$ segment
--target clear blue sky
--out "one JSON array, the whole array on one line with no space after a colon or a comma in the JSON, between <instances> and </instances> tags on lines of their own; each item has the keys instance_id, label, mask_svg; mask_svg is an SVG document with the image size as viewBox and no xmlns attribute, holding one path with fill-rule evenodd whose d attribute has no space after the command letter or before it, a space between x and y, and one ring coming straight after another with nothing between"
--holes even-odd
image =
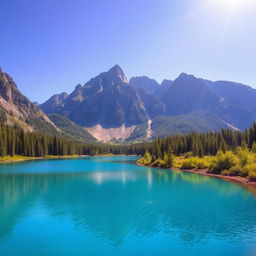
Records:
<instances>
[{"instance_id":1,"label":"clear blue sky","mask_svg":"<svg viewBox=\"0 0 256 256\"><path fill-rule=\"evenodd\" d=\"M64 91L70 93L78 83L83 83L99 73L107 70L117 63L121 66L128 77L146 75L159 81L163 79L174 79L182 72L190 73L197 76L213 80L230 80L256 86L256 7L255 0L87 0L1 0L0 66L15 79L21 91L33 101L43 102L52 95ZM231 5L230 1L235 1L236 5Z\"/></svg>"}]
</instances>

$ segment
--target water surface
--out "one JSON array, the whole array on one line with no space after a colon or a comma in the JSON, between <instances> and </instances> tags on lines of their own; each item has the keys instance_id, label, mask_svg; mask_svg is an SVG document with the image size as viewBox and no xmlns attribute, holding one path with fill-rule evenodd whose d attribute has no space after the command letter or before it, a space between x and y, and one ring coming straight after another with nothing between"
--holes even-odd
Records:
<instances>
[{"instance_id":1,"label":"water surface","mask_svg":"<svg viewBox=\"0 0 256 256\"><path fill-rule=\"evenodd\" d=\"M31 161L0 165L0 256L35 256L126 255L184 255L188 256L213 255L251 256L256 255L256 197L243 187L218 179L183 172L139 167L134 164L136 157L95 157L75 159Z\"/></svg>"}]
</instances>

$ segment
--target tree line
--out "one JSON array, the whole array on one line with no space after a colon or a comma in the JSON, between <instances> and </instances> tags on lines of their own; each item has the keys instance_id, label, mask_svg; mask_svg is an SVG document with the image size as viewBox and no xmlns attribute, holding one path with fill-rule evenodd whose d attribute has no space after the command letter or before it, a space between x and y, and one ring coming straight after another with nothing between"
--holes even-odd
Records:
<instances>
[{"instance_id":1,"label":"tree line","mask_svg":"<svg viewBox=\"0 0 256 256\"><path fill-rule=\"evenodd\" d=\"M142 158L138 159L139 164L157 167L171 168L172 167L183 169L204 170L204 172L218 175L231 176L240 176L245 178L249 181L256 182L256 123L254 123L251 128L243 131L224 129L218 132L202 133L200 134L192 133L185 135L172 136L165 139L160 139L160 138L148 145L147 150Z\"/></svg>"},{"instance_id":2,"label":"tree line","mask_svg":"<svg viewBox=\"0 0 256 256\"><path fill-rule=\"evenodd\" d=\"M0 123L0 157L7 156L7 155L11 156L18 155L30 157L41 157L49 155L59 156L68 155L88 155L111 154L141 154L141 147L135 146L130 147L125 145L120 145L120 146L108 144L96 143L84 143L75 141L70 139L64 138L61 135L57 136L53 136L46 134L35 132L24 132L24 130L20 128L10 126Z\"/></svg>"},{"instance_id":3,"label":"tree line","mask_svg":"<svg viewBox=\"0 0 256 256\"><path fill-rule=\"evenodd\" d=\"M143 145L144 149L150 153L153 157L161 159L163 158L165 152L171 152L176 155L184 154L190 152L194 156L202 157L206 155L216 155L219 150L225 152L228 150L234 150L238 147L242 145L246 145L250 149L255 146L256 136L256 122L250 128L243 131L236 130L232 129L223 129L217 132L199 133L192 132L188 134L184 135L178 135L170 136L166 138L159 138L152 142Z\"/></svg>"},{"instance_id":4,"label":"tree line","mask_svg":"<svg viewBox=\"0 0 256 256\"><path fill-rule=\"evenodd\" d=\"M192 132L185 135L175 135L164 138L159 138L153 141L141 143L114 145L116 144L108 144L91 142L85 143L79 142L59 136L53 136L36 132L25 132L21 128L9 126L2 123L0 123L0 156L11 155L9 156L19 155L35 157L39 157L49 155L82 155L117 154L136 155L143 155L148 151L153 158L163 159L166 153L171 153L175 155L180 155L189 152L194 156L201 157L205 155L216 155L219 150L225 151L230 150L235 150L238 146L245 145L250 149L255 146L256 136L256 123L253 124L251 128L241 131L230 129L223 129L217 132L201 133Z\"/></svg>"}]
</instances>

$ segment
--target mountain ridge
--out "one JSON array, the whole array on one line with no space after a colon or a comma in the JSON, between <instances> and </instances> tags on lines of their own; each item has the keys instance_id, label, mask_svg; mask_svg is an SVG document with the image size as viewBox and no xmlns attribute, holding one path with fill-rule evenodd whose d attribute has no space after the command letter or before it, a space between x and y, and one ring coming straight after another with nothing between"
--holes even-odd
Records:
<instances>
[{"instance_id":1,"label":"mountain ridge","mask_svg":"<svg viewBox=\"0 0 256 256\"><path fill-rule=\"evenodd\" d=\"M195 132L205 131L204 126L209 130L214 130L223 128L242 129L248 128L256 118L256 90L248 85L227 81L212 81L196 77L182 72L175 80L163 80L161 84L155 80L145 76L133 77L129 80L120 66L116 65L107 71L101 73L82 85L78 84L70 94L63 92L52 96L45 102L39 105L31 102L21 94L12 78L0 69L0 119L8 124L17 125L28 131L37 130L54 134L62 132L80 140L87 139L93 141L95 137L98 141L129 141L133 138L140 139L148 139L175 133L196 129ZM51 121L46 114L54 114ZM192 123L193 117L195 124Z\"/></svg>"}]
</instances>

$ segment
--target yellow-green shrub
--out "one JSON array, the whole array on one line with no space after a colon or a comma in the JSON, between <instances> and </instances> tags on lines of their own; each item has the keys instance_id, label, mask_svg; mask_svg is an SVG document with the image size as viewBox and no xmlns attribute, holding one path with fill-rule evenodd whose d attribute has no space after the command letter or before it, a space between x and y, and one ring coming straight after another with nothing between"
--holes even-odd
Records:
<instances>
[{"instance_id":1,"label":"yellow-green shrub","mask_svg":"<svg viewBox=\"0 0 256 256\"><path fill-rule=\"evenodd\" d=\"M151 165L154 167L165 167L165 162L161 159L156 159Z\"/></svg>"},{"instance_id":2,"label":"yellow-green shrub","mask_svg":"<svg viewBox=\"0 0 256 256\"><path fill-rule=\"evenodd\" d=\"M237 176L246 177L248 176L248 172L245 167L243 167L236 165L238 166L234 166L230 168L229 173L230 176Z\"/></svg>"},{"instance_id":3,"label":"yellow-green shrub","mask_svg":"<svg viewBox=\"0 0 256 256\"><path fill-rule=\"evenodd\" d=\"M256 181L256 163L252 163L254 164L249 164L243 167L244 172L248 173L247 174L248 179L251 181Z\"/></svg>"},{"instance_id":4,"label":"yellow-green shrub","mask_svg":"<svg viewBox=\"0 0 256 256\"><path fill-rule=\"evenodd\" d=\"M183 169L204 169L208 167L208 164L206 159L205 158L193 157L189 157L191 158L187 158L181 161L181 165L180 168Z\"/></svg>"},{"instance_id":5,"label":"yellow-green shrub","mask_svg":"<svg viewBox=\"0 0 256 256\"><path fill-rule=\"evenodd\" d=\"M246 148L238 147L235 152L236 155L239 161L239 166L241 166L241 167L246 165L249 164L253 163L255 160L255 154L254 154L251 152Z\"/></svg>"},{"instance_id":6,"label":"yellow-green shrub","mask_svg":"<svg viewBox=\"0 0 256 256\"><path fill-rule=\"evenodd\" d=\"M195 169L196 167L194 157L192 157L184 159L181 163L181 169Z\"/></svg>"},{"instance_id":7,"label":"yellow-green shrub","mask_svg":"<svg viewBox=\"0 0 256 256\"><path fill-rule=\"evenodd\" d=\"M209 172L217 174L219 174L224 170L230 170L231 167L236 166L237 166L239 161L238 160L237 156L231 151L226 151L228 152L224 153L221 151L219 151L215 157L212 160L209 166Z\"/></svg>"}]
</instances>

